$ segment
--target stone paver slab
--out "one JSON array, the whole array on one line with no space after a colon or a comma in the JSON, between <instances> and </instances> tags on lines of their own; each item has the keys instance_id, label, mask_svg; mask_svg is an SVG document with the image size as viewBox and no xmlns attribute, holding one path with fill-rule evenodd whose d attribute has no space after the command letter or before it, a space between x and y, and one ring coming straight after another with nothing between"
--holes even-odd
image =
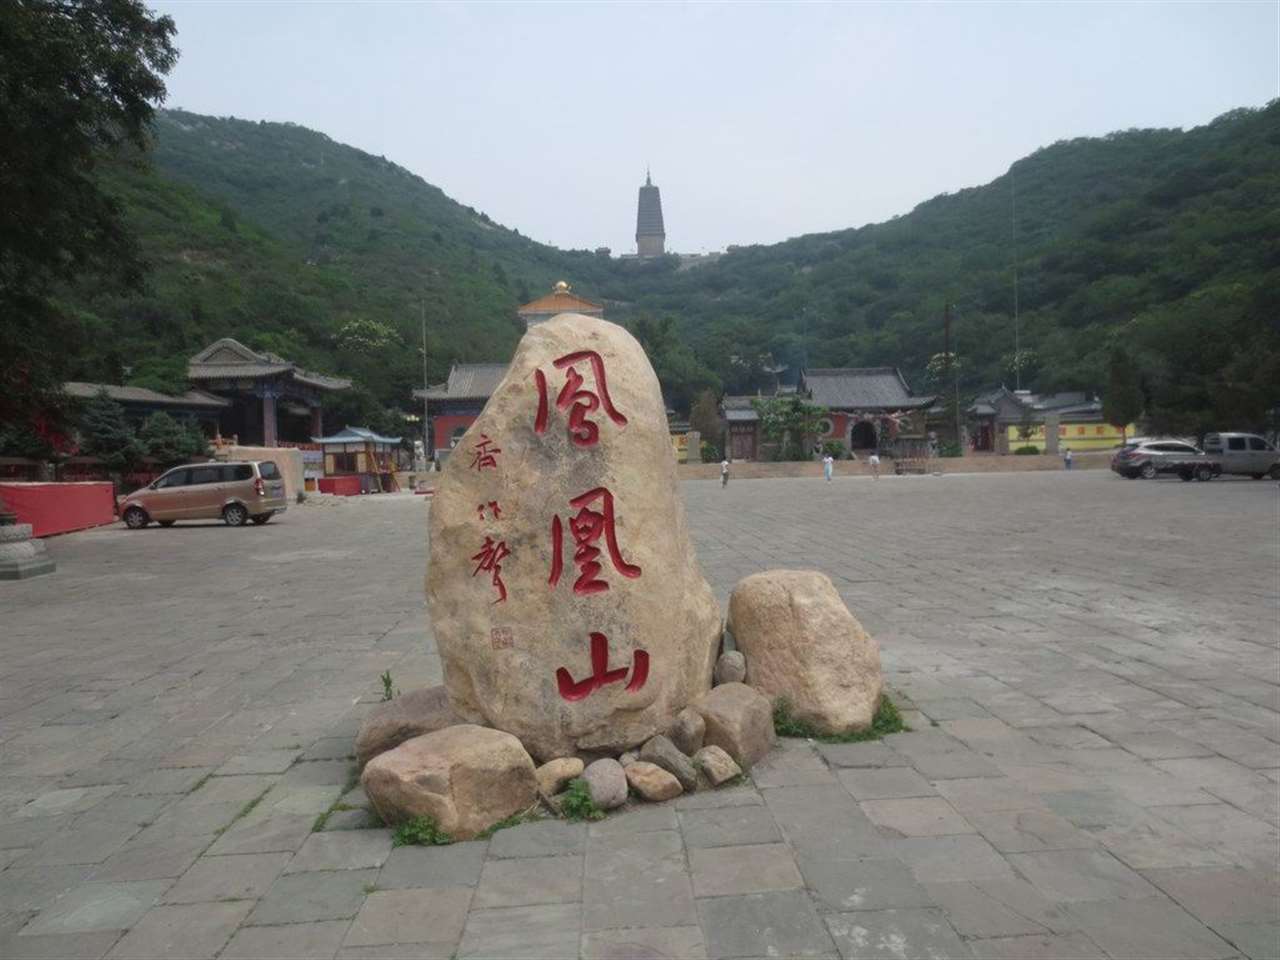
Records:
<instances>
[{"instance_id":1,"label":"stone paver slab","mask_svg":"<svg viewBox=\"0 0 1280 960\"><path fill-rule=\"evenodd\" d=\"M964 814L1026 809L1045 809L1043 802L1037 797L1023 789L1016 782L1006 778L942 779L936 783L937 792L947 799L955 809Z\"/></svg>"},{"instance_id":2,"label":"stone paver slab","mask_svg":"<svg viewBox=\"0 0 1280 960\"><path fill-rule=\"evenodd\" d=\"M659 926L686 926L693 922L695 915L691 883L687 872L683 845L679 834L674 832L655 832L631 836L590 839L588 846L584 875L583 928L589 931L620 927Z\"/></svg>"},{"instance_id":3,"label":"stone paver slab","mask_svg":"<svg viewBox=\"0 0 1280 960\"><path fill-rule=\"evenodd\" d=\"M294 816L284 816L258 820L246 820L235 823L206 851L210 855L227 855L272 852L296 852L310 836L314 822L314 817Z\"/></svg>"},{"instance_id":4,"label":"stone paver slab","mask_svg":"<svg viewBox=\"0 0 1280 960\"><path fill-rule=\"evenodd\" d=\"M761 806L744 806L742 807L714 808L684 811L679 814L680 828L689 849L721 846L730 846L757 843L776 843L783 838L768 808Z\"/></svg>"},{"instance_id":5,"label":"stone paver slab","mask_svg":"<svg viewBox=\"0 0 1280 960\"><path fill-rule=\"evenodd\" d=\"M292 874L281 876L261 899L247 921L248 925L266 925L349 918L355 916L364 900L367 888L373 888L378 873L377 869L365 869Z\"/></svg>"},{"instance_id":6,"label":"stone paver slab","mask_svg":"<svg viewBox=\"0 0 1280 960\"><path fill-rule=\"evenodd\" d=\"M1272 960L1280 955L1280 920L1268 923L1226 922L1213 924L1214 931L1233 945L1251 960Z\"/></svg>"},{"instance_id":7,"label":"stone paver slab","mask_svg":"<svg viewBox=\"0 0 1280 960\"><path fill-rule=\"evenodd\" d=\"M349 927L348 920L289 924L280 926L244 927L237 931L220 955L219 960L295 960L314 957L327 958L335 955Z\"/></svg>"},{"instance_id":8,"label":"stone paver slab","mask_svg":"<svg viewBox=\"0 0 1280 960\"><path fill-rule=\"evenodd\" d=\"M920 774L907 766L875 769L841 769L838 777L855 800L864 800L935 796L938 791Z\"/></svg>"},{"instance_id":9,"label":"stone paver slab","mask_svg":"<svg viewBox=\"0 0 1280 960\"><path fill-rule=\"evenodd\" d=\"M315 833L308 837L285 869L287 874L311 871L357 869L381 866L390 854L393 840L390 833L385 830L368 830Z\"/></svg>"},{"instance_id":10,"label":"stone paver slab","mask_svg":"<svg viewBox=\"0 0 1280 960\"><path fill-rule=\"evenodd\" d=\"M975 833L973 826L944 799L937 797L924 797L866 801L859 805L873 822L898 836L909 837L925 837Z\"/></svg>"},{"instance_id":11,"label":"stone paver slab","mask_svg":"<svg viewBox=\"0 0 1280 960\"><path fill-rule=\"evenodd\" d=\"M1146 898L1160 895L1159 891L1139 874L1105 851L1087 850L1067 850L1063 851L1044 851L1009 855L1009 862L1049 899L1064 902Z\"/></svg>"},{"instance_id":12,"label":"stone paver slab","mask_svg":"<svg viewBox=\"0 0 1280 960\"><path fill-rule=\"evenodd\" d=\"M567 957L576 957L580 944L582 912L578 904L556 904L487 910L474 910L468 915L462 939L457 952L458 960L561 960Z\"/></svg>"},{"instance_id":13,"label":"stone paver slab","mask_svg":"<svg viewBox=\"0 0 1280 960\"><path fill-rule=\"evenodd\" d=\"M405 846L392 849L377 878L378 887L384 889L473 886L478 882L488 847L488 841L474 841L434 847Z\"/></svg>"},{"instance_id":14,"label":"stone paver slab","mask_svg":"<svg viewBox=\"0 0 1280 960\"><path fill-rule=\"evenodd\" d=\"M1008 862L986 841L977 835L961 835L926 838L907 838L894 842L891 849L909 866L917 880L923 882L941 882L971 880L987 878L1007 878L1013 875Z\"/></svg>"},{"instance_id":15,"label":"stone paver slab","mask_svg":"<svg viewBox=\"0 0 1280 960\"><path fill-rule=\"evenodd\" d=\"M433 942L456 942L461 938L472 896L470 888L436 888L377 891L369 894L347 933L344 944L350 947Z\"/></svg>"},{"instance_id":16,"label":"stone paver slab","mask_svg":"<svg viewBox=\"0 0 1280 960\"><path fill-rule=\"evenodd\" d=\"M821 912L841 912L934 906L934 902L924 887L918 883L907 866L898 859L866 860L837 860L806 857L799 860L798 865L805 883Z\"/></svg>"},{"instance_id":17,"label":"stone paver slab","mask_svg":"<svg viewBox=\"0 0 1280 960\"><path fill-rule=\"evenodd\" d=\"M948 958L965 958L972 955L939 909L903 909L828 915L825 920L842 958L861 960L873 958L888 960L929 957Z\"/></svg>"},{"instance_id":18,"label":"stone paver slab","mask_svg":"<svg viewBox=\"0 0 1280 960\"><path fill-rule=\"evenodd\" d=\"M701 929L696 926L661 928L637 928L591 932L583 934L581 942L581 960L706 960L706 952Z\"/></svg>"},{"instance_id":19,"label":"stone paver slab","mask_svg":"<svg viewBox=\"0 0 1280 960\"><path fill-rule=\"evenodd\" d=\"M1109 954L1127 960L1166 960L1230 958L1236 955L1235 948L1168 899L1157 897L1138 900L1115 900L1071 903L1067 908L1082 932Z\"/></svg>"},{"instance_id":20,"label":"stone paver slab","mask_svg":"<svg viewBox=\"0 0 1280 960\"><path fill-rule=\"evenodd\" d=\"M474 906L479 909L582 901L583 857L553 856L510 859L489 859L484 865L475 894Z\"/></svg>"},{"instance_id":21,"label":"stone paver slab","mask_svg":"<svg viewBox=\"0 0 1280 960\"><path fill-rule=\"evenodd\" d=\"M164 903L179 904L231 900L255 899L264 895L290 861L290 853L267 853L201 858L165 893Z\"/></svg>"},{"instance_id":22,"label":"stone paver slab","mask_svg":"<svg viewBox=\"0 0 1280 960\"><path fill-rule=\"evenodd\" d=\"M524 824L496 832L491 839L489 856L497 858L544 857L558 855L581 856L585 850L587 831L586 824L547 819L543 821Z\"/></svg>"},{"instance_id":23,"label":"stone paver slab","mask_svg":"<svg viewBox=\"0 0 1280 960\"><path fill-rule=\"evenodd\" d=\"M760 788L834 783L834 778L827 766L815 752L809 742L803 740L780 738L772 751L753 766L750 772L751 780Z\"/></svg>"},{"instance_id":24,"label":"stone paver slab","mask_svg":"<svg viewBox=\"0 0 1280 960\"><path fill-rule=\"evenodd\" d=\"M709 958L779 957L818 957L833 953L833 942L821 920L803 891L797 890L712 898L698 900L697 907Z\"/></svg>"},{"instance_id":25,"label":"stone paver slab","mask_svg":"<svg viewBox=\"0 0 1280 960\"><path fill-rule=\"evenodd\" d=\"M169 960L173 958L212 958L217 955L254 905L248 902L228 903L204 903L193 905L160 906L149 911L116 945L108 956L112 960Z\"/></svg>"},{"instance_id":26,"label":"stone paver slab","mask_svg":"<svg viewBox=\"0 0 1280 960\"><path fill-rule=\"evenodd\" d=\"M872 767L905 766L909 761L882 742L870 741L849 743L818 743L815 748L831 767Z\"/></svg>"},{"instance_id":27,"label":"stone paver slab","mask_svg":"<svg viewBox=\"0 0 1280 960\"><path fill-rule=\"evenodd\" d=\"M73 934L28 936L15 933L0 934L0 956L10 960L98 960L108 952L121 935L121 931L112 930Z\"/></svg>"},{"instance_id":28,"label":"stone paver slab","mask_svg":"<svg viewBox=\"0 0 1280 960\"><path fill-rule=\"evenodd\" d=\"M166 880L133 882L91 882L75 887L37 916L22 932L27 935L80 933L93 931L126 929L133 926L159 899L171 883Z\"/></svg>"},{"instance_id":29,"label":"stone paver slab","mask_svg":"<svg viewBox=\"0 0 1280 960\"><path fill-rule=\"evenodd\" d=\"M1060 935L1032 935L971 941L969 946L975 956L992 960L1106 960L1106 956L1097 945L1081 933Z\"/></svg>"},{"instance_id":30,"label":"stone paver slab","mask_svg":"<svg viewBox=\"0 0 1280 960\"><path fill-rule=\"evenodd\" d=\"M966 814L965 818L1001 853L1013 853L1052 849L1088 848L1098 844L1095 838L1048 810L1036 809L1024 809Z\"/></svg>"},{"instance_id":31,"label":"stone paver slab","mask_svg":"<svg viewBox=\"0 0 1280 960\"><path fill-rule=\"evenodd\" d=\"M124 881L175 878L181 876L216 839L214 835L179 836L146 841L143 832L93 870L92 879L103 881Z\"/></svg>"},{"instance_id":32,"label":"stone paver slab","mask_svg":"<svg viewBox=\"0 0 1280 960\"><path fill-rule=\"evenodd\" d=\"M695 897L732 895L799 888L805 885L788 846L781 843L743 846L715 847L689 850L689 861Z\"/></svg>"},{"instance_id":33,"label":"stone paver slab","mask_svg":"<svg viewBox=\"0 0 1280 960\"><path fill-rule=\"evenodd\" d=\"M1280 922L1280 886L1275 873L1268 875L1239 869L1181 868L1142 871L1144 876L1203 922L1210 924L1225 922ZM1277 861L1280 866L1280 851L1277 851Z\"/></svg>"}]
</instances>

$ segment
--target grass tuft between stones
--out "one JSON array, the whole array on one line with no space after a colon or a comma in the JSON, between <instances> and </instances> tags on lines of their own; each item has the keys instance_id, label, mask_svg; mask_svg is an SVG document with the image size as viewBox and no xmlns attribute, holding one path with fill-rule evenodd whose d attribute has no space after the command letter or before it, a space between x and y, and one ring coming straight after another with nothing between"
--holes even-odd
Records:
<instances>
[{"instance_id":1,"label":"grass tuft between stones","mask_svg":"<svg viewBox=\"0 0 1280 960\"><path fill-rule=\"evenodd\" d=\"M595 802L591 796L589 786L584 778L576 778L570 782L566 791L559 799L559 809L564 818L571 821L600 820L605 817L605 812Z\"/></svg>"},{"instance_id":2,"label":"grass tuft between stones","mask_svg":"<svg viewBox=\"0 0 1280 960\"><path fill-rule=\"evenodd\" d=\"M907 731L909 727L904 723L899 712L888 695L883 695L870 727L864 730L837 734L825 734L808 722L795 717L789 700L785 697L780 697L775 700L773 708L773 720L775 732L780 737L812 739L824 743L844 743L877 740L888 734Z\"/></svg>"},{"instance_id":3,"label":"grass tuft between stones","mask_svg":"<svg viewBox=\"0 0 1280 960\"><path fill-rule=\"evenodd\" d=\"M453 842L452 838L441 830L433 818L425 816L417 816L396 827L393 836L393 845L397 847L412 845L446 845Z\"/></svg>"}]
</instances>

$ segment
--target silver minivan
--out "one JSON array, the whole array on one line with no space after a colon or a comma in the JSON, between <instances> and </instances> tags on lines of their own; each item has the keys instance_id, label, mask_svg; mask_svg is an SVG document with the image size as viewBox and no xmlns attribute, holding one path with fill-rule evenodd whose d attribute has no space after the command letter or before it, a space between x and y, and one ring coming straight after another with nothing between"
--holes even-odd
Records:
<instances>
[{"instance_id":1,"label":"silver minivan","mask_svg":"<svg viewBox=\"0 0 1280 960\"><path fill-rule=\"evenodd\" d=\"M1223 473L1245 475L1258 479L1269 475L1275 479L1280 479L1280 452L1263 438L1254 434L1238 433L1212 433L1206 435L1203 447L1206 453L1220 461Z\"/></svg>"}]
</instances>

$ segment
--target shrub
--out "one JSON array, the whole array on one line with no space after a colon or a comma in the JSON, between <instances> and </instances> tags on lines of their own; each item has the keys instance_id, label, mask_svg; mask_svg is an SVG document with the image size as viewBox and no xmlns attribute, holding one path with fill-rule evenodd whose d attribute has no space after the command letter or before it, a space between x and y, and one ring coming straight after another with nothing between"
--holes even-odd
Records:
<instances>
[{"instance_id":1,"label":"shrub","mask_svg":"<svg viewBox=\"0 0 1280 960\"><path fill-rule=\"evenodd\" d=\"M944 457L957 458L963 455L962 447L959 444L951 442L939 443L938 450L938 457Z\"/></svg>"},{"instance_id":2,"label":"shrub","mask_svg":"<svg viewBox=\"0 0 1280 960\"><path fill-rule=\"evenodd\" d=\"M560 811L565 818L572 821L595 820L603 819L605 815L604 811L599 808L591 796L589 787L586 781L580 777L571 781L565 793L560 800Z\"/></svg>"},{"instance_id":3,"label":"shrub","mask_svg":"<svg viewBox=\"0 0 1280 960\"><path fill-rule=\"evenodd\" d=\"M1016 455L1039 455L1040 451L1039 448L1033 445L1025 445L1017 448L1012 452Z\"/></svg>"},{"instance_id":4,"label":"shrub","mask_svg":"<svg viewBox=\"0 0 1280 960\"><path fill-rule=\"evenodd\" d=\"M446 845L452 843L452 838L440 830L437 823L431 817L423 816L418 816L398 826L393 834L393 842L395 846L415 845Z\"/></svg>"},{"instance_id":5,"label":"shrub","mask_svg":"<svg viewBox=\"0 0 1280 960\"><path fill-rule=\"evenodd\" d=\"M880 702L870 727L864 730L838 734L824 734L806 721L796 718L791 711L791 705L786 697L778 697L773 704L773 718L775 733L781 737L806 738L828 743L855 742L879 739L888 734L908 730L897 709L887 694L882 694Z\"/></svg>"},{"instance_id":6,"label":"shrub","mask_svg":"<svg viewBox=\"0 0 1280 960\"><path fill-rule=\"evenodd\" d=\"M822 445L822 450L825 455L829 455L838 460L846 458L846 450L842 441L825 441Z\"/></svg>"}]
</instances>

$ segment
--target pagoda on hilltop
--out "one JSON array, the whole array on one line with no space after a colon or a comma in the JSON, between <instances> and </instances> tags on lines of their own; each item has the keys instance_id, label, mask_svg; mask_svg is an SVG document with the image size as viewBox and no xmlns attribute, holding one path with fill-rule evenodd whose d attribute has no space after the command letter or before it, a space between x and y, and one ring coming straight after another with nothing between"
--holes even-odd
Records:
<instances>
[{"instance_id":1,"label":"pagoda on hilltop","mask_svg":"<svg viewBox=\"0 0 1280 960\"><path fill-rule=\"evenodd\" d=\"M642 259L664 256L665 251L665 234L660 193L659 188L651 182L650 172L646 169L646 182L639 189L636 232L637 256Z\"/></svg>"}]
</instances>

